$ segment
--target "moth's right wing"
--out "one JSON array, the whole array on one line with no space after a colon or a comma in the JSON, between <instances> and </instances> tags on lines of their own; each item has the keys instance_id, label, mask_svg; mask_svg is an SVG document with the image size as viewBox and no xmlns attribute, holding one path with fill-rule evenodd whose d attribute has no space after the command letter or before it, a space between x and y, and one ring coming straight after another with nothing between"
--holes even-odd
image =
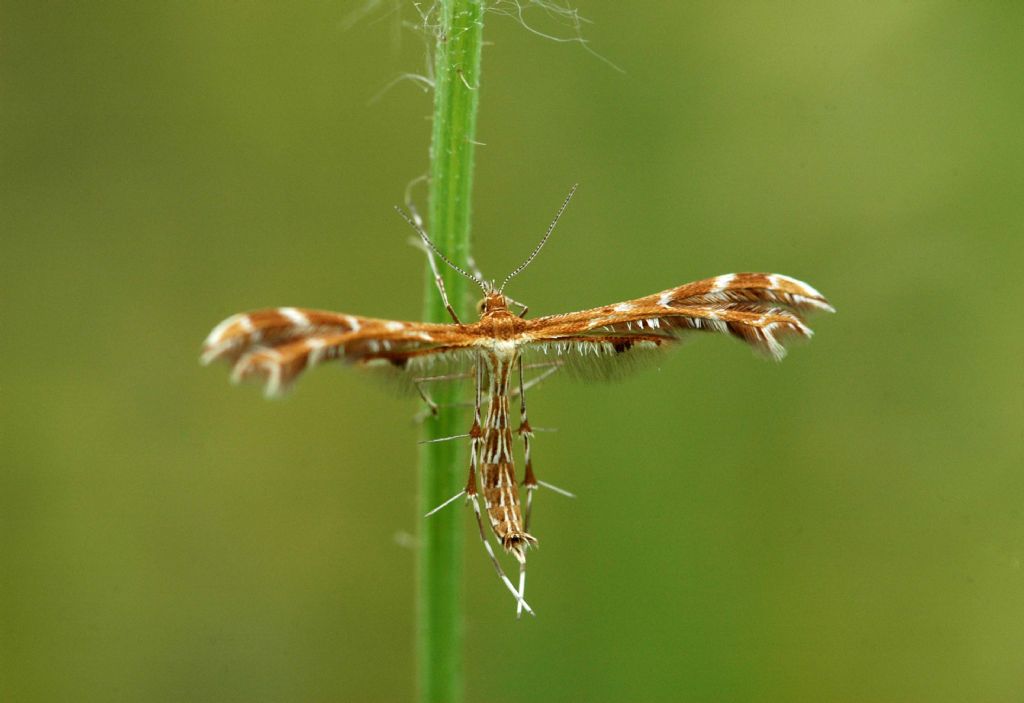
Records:
<instances>
[{"instance_id":1,"label":"moth's right wing","mask_svg":"<svg viewBox=\"0 0 1024 703\"><path fill-rule=\"evenodd\" d=\"M760 273L732 273L690 283L640 298L589 310L530 320L519 341L527 359L548 356L560 357L569 370L585 376L605 377L614 376L651 356L648 352L672 347L693 332L727 333L742 340L759 352L777 360L785 357L783 342L792 337L810 337L813 333L804 321L804 313L816 310L833 312L833 308L819 292L807 284L782 274Z\"/></svg>"}]
</instances>

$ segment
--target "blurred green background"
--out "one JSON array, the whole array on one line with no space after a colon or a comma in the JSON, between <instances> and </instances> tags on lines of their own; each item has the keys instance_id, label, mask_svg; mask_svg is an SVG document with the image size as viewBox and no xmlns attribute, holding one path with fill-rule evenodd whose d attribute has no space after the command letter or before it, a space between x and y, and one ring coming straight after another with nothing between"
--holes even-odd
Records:
<instances>
[{"instance_id":1,"label":"blurred green background","mask_svg":"<svg viewBox=\"0 0 1024 703\"><path fill-rule=\"evenodd\" d=\"M818 337L776 366L728 338L703 338L626 382L603 386L555 380L531 395L531 421L560 431L539 436L533 453L541 477L578 493L575 502L541 492L536 505L530 595L540 617L521 623L471 532L466 542L467 701L1024 701L1024 340L1014 308L1024 253L1024 8L1016 2L579 3L589 48L625 70L619 73L578 43L546 40L500 12L487 15L474 220L477 259L488 275L501 276L531 250L572 182L582 185L551 243L509 292L539 315L612 302L736 269L779 271L809 281L828 295L840 312L811 320ZM265 402L256 388L230 388L225 369L198 366L199 341L227 314L268 305L301 305L397 319L418 318L424 265L392 207L427 164L430 96L399 75L424 72L424 41L411 3L12 3L0 7L0 351L0 700L18 701L399 701L413 696L415 402L395 397L351 369L318 368L283 402ZM535 8L526 17L543 33L571 38L573 28Z\"/></svg>"}]
</instances>

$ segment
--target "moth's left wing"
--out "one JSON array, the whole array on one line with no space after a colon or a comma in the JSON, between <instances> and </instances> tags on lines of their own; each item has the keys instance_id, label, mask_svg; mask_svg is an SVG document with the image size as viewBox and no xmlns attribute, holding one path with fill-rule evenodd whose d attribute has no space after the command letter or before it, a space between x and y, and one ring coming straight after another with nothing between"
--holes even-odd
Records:
<instances>
[{"instance_id":1,"label":"moth's left wing","mask_svg":"<svg viewBox=\"0 0 1024 703\"><path fill-rule=\"evenodd\" d=\"M204 364L223 359L233 365L232 380L236 382L253 379L264 381L266 395L273 396L282 394L304 370L326 361L339 359L361 365L380 365L399 370L422 367L432 361L456 362L472 343L472 337L456 325L392 321L303 308L284 307L259 310L235 315L218 324L204 342L201 359Z\"/></svg>"},{"instance_id":2,"label":"moth's left wing","mask_svg":"<svg viewBox=\"0 0 1024 703\"><path fill-rule=\"evenodd\" d=\"M587 374L612 375L636 361L645 352L673 346L690 332L703 331L726 333L741 339L758 351L777 360L786 356L783 342L792 337L810 337L813 333L802 318L805 313L816 310L834 311L824 296L807 284L782 274L756 273L733 273L686 284L641 298L583 311L539 318L529 321L519 340L527 357L550 355L563 356L570 367Z\"/></svg>"}]
</instances>

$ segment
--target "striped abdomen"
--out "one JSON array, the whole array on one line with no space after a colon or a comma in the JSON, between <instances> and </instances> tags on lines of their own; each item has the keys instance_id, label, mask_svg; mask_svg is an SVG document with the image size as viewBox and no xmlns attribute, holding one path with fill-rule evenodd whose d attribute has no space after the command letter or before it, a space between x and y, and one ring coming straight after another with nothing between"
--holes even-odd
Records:
<instances>
[{"instance_id":1,"label":"striped abdomen","mask_svg":"<svg viewBox=\"0 0 1024 703\"><path fill-rule=\"evenodd\" d=\"M535 538L525 532L512 452L512 434L509 424L509 407L508 386L514 359L499 358L495 355L488 359L490 374L490 401L482 435L480 464L483 483L482 493L492 528L505 550L511 553L521 562L525 561L525 548L536 543Z\"/></svg>"}]
</instances>

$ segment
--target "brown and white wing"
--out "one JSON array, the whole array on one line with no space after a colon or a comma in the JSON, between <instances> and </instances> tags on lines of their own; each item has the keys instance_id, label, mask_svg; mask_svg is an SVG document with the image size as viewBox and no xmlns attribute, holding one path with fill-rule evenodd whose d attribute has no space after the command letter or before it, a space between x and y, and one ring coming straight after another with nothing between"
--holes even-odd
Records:
<instances>
[{"instance_id":1,"label":"brown and white wing","mask_svg":"<svg viewBox=\"0 0 1024 703\"><path fill-rule=\"evenodd\" d=\"M281 395L303 371L325 361L340 360L363 365L381 365L403 370L430 361L457 358L470 344L470 338L455 325L419 323L384 320L302 308L282 307L237 314L218 324L204 342L201 357L203 365L222 359L232 364L232 382L257 379L265 382L265 393L269 396Z\"/></svg>"},{"instance_id":2,"label":"brown and white wing","mask_svg":"<svg viewBox=\"0 0 1024 703\"><path fill-rule=\"evenodd\" d=\"M641 298L589 310L540 318L531 321L523 334L528 356L564 356L570 367L585 374L614 375L646 356L643 352L672 347L692 332L704 331L726 333L741 339L759 352L777 360L785 356L784 342L791 338L812 336L803 315L812 311L835 311L823 295L807 284L782 274L754 273L732 273L686 284Z\"/></svg>"}]
</instances>

